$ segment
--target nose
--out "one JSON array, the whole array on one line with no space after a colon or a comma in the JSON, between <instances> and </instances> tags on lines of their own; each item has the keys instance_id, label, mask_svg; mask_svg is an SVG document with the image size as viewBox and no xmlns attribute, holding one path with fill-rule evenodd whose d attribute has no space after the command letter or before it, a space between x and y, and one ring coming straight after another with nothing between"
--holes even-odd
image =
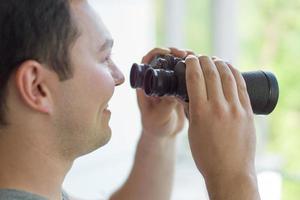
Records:
<instances>
[{"instance_id":1,"label":"nose","mask_svg":"<svg viewBox=\"0 0 300 200\"><path fill-rule=\"evenodd\" d=\"M116 86L122 85L125 81L125 79L124 75L117 66L113 65L115 66L113 67L111 73L115 83L115 87Z\"/></svg>"}]
</instances>

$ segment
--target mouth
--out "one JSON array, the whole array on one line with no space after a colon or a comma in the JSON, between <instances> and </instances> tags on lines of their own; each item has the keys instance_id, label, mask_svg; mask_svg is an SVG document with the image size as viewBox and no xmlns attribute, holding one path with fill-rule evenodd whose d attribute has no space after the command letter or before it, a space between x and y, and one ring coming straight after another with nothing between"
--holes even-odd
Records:
<instances>
[{"instance_id":1,"label":"mouth","mask_svg":"<svg viewBox=\"0 0 300 200\"><path fill-rule=\"evenodd\" d=\"M104 107L104 112L109 112L110 114L110 110L108 109L109 105L106 105L105 109Z\"/></svg>"}]
</instances>

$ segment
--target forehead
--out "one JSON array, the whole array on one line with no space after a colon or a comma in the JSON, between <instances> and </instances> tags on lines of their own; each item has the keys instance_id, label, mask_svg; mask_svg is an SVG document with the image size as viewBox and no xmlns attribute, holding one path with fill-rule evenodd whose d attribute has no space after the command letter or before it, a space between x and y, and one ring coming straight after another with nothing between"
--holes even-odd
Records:
<instances>
[{"instance_id":1,"label":"forehead","mask_svg":"<svg viewBox=\"0 0 300 200\"><path fill-rule=\"evenodd\" d=\"M109 32L100 17L88 3L87 1L83 0L74 0L70 2L72 15L79 30L81 37L85 37L92 41L94 43L99 42L103 43L106 40L111 38L111 36Z\"/></svg>"}]
</instances>

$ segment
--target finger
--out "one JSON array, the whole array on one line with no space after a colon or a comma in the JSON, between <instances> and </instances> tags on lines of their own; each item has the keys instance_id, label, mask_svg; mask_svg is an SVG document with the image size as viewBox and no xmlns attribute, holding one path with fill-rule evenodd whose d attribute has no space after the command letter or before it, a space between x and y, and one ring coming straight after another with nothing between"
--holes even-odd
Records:
<instances>
[{"instance_id":1,"label":"finger","mask_svg":"<svg viewBox=\"0 0 300 200\"><path fill-rule=\"evenodd\" d=\"M182 58L186 57L187 56L187 52L183 50L178 49L173 47L169 48L171 50L171 54L177 57Z\"/></svg>"},{"instance_id":2,"label":"finger","mask_svg":"<svg viewBox=\"0 0 300 200\"><path fill-rule=\"evenodd\" d=\"M136 91L137 94L138 104L140 108L150 108L154 105L160 102L161 100L159 97L155 97L146 95L143 89L138 88Z\"/></svg>"},{"instance_id":3,"label":"finger","mask_svg":"<svg viewBox=\"0 0 300 200\"><path fill-rule=\"evenodd\" d=\"M184 106L182 104L178 103L177 104L177 109L176 110L178 114L179 120L179 121L183 121L185 119L185 115Z\"/></svg>"},{"instance_id":4,"label":"finger","mask_svg":"<svg viewBox=\"0 0 300 200\"><path fill-rule=\"evenodd\" d=\"M172 112L172 109L173 111L175 107L176 109L177 104L179 104L175 98L173 97L154 97L159 101L151 101L151 103L150 107L147 107L152 110L150 111L157 112L161 113L161 115L167 114Z\"/></svg>"},{"instance_id":5,"label":"finger","mask_svg":"<svg viewBox=\"0 0 300 200\"><path fill-rule=\"evenodd\" d=\"M136 91L137 95L138 103L139 108L143 108L148 107L151 105L150 101L142 89L137 89Z\"/></svg>"},{"instance_id":6,"label":"finger","mask_svg":"<svg viewBox=\"0 0 300 200\"><path fill-rule=\"evenodd\" d=\"M184 111L185 118L189 119L189 104L187 103L182 103L184 104L180 103L183 108L183 113Z\"/></svg>"},{"instance_id":7,"label":"finger","mask_svg":"<svg viewBox=\"0 0 300 200\"><path fill-rule=\"evenodd\" d=\"M252 110L252 109L249 97L247 90L247 87L245 81L240 72L231 65L232 64L227 63L227 64L231 71L234 76L235 80L236 80L237 88L239 99L241 104L245 109L253 111Z\"/></svg>"},{"instance_id":8,"label":"finger","mask_svg":"<svg viewBox=\"0 0 300 200\"><path fill-rule=\"evenodd\" d=\"M175 97L178 102L178 104L179 104L185 109L183 110L188 110L189 104L189 103L178 97Z\"/></svg>"},{"instance_id":9,"label":"finger","mask_svg":"<svg viewBox=\"0 0 300 200\"><path fill-rule=\"evenodd\" d=\"M174 105L176 105L178 101L177 101L175 97L171 97L167 96L163 97L159 97L147 96L142 89L137 89L137 92L138 104L141 109L147 109L158 110L162 112L165 112L170 110L173 109Z\"/></svg>"},{"instance_id":10,"label":"finger","mask_svg":"<svg viewBox=\"0 0 300 200\"><path fill-rule=\"evenodd\" d=\"M188 55L192 55L196 56L195 52L191 50L185 50L187 53L187 57Z\"/></svg>"},{"instance_id":11,"label":"finger","mask_svg":"<svg viewBox=\"0 0 300 200\"><path fill-rule=\"evenodd\" d=\"M182 127L179 127L180 131L183 127L184 125L183 121L184 123L186 115L185 113L184 106L179 103L178 102L176 110L177 112L178 119L178 123L182 123Z\"/></svg>"},{"instance_id":12,"label":"finger","mask_svg":"<svg viewBox=\"0 0 300 200\"><path fill-rule=\"evenodd\" d=\"M178 102L175 97L171 96L166 96L164 97L160 97L160 105L162 108L163 109L165 107L173 106L178 104Z\"/></svg>"},{"instance_id":13,"label":"finger","mask_svg":"<svg viewBox=\"0 0 300 200\"><path fill-rule=\"evenodd\" d=\"M234 77L230 69L224 61L220 59L214 58L214 61L218 71L221 79L223 92L226 99L230 104L236 104L238 101L239 103L239 98L237 89L237 85Z\"/></svg>"},{"instance_id":14,"label":"finger","mask_svg":"<svg viewBox=\"0 0 300 200\"><path fill-rule=\"evenodd\" d=\"M199 61L197 57L192 55L189 55L186 59L185 61L186 65L186 81L187 89L189 97L189 102L191 107L194 108L202 107L202 106L207 100L207 96L206 85L204 77Z\"/></svg>"},{"instance_id":15,"label":"finger","mask_svg":"<svg viewBox=\"0 0 300 200\"><path fill-rule=\"evenodd\" d=\"M200 56L199 59L200 64L202 69L205 80L206 86L207 95L207 99L213 101L221 101L225 99L222 88L221 80L217 68L212 60L212 59L207 56Z\"/></svg>"},{"instance_id":16,"label":"finger","mask_svg":"<svg viewBox=\"0 0 300 200\"><path fill-rule=\"evenodd\" d=\"M149 52L142 58L142 63L144 64L146 64L150 63L153 58L158 55L163 55L170 54L171 52L171 50L167 48L155 48L153 49Z\"/></svg>"}]
</instances>

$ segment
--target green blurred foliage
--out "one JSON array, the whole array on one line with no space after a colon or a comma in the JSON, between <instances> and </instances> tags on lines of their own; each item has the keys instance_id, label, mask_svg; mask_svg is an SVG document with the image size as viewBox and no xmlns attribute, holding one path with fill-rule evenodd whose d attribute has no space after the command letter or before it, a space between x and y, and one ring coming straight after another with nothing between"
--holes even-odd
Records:
<instances>
[{"instance_id":1,"label":"green blurred foliage","mask_svg":"<svg viewBox=\"0 0 300 200\"><path fill-rule=\"evenodd\" d=\"M278 105L275 111L270 117L270 128L268 146L268 152L276 153L282 157L284 162L282 167L283 181L283 187L282 200L295 200L299 199L300 193L300 180L299 178L300 166L300 83L299 79L300 73L300 17L299 13L300 9L300 1L296 0L283 1L281 0L240 0L240 34L241 47L240 60L241 66L250 66L256 68L261 65L263 69L273 70L278 78L280 89L280 96Z\"/></svg>"},{"instance_id":2,"label":"green blurred foliage","mask_svg":"<svg viewBox=\"0 0 300 200\"><path fill-rule=\"evenodd\" d=\"M239 21L240 59L238 63L243 66L242 70L259 69L270 70L274 72L278 78L280 89L280 96L277 108L269 117L270 126L270 130L268 134L268 145L266 151L270 153L274 153L281 156L283 160L282 172L283 176L283 189L282 200L297 200L300 196L300 0L242 0L238 1L239 7ZM187 48L192 49L196 52L200 53L210 54L211 50L211 26L210 0L186 0L186 23L184 30L186 37L186 44ZM156 0L157 12L157 44L163 47L164 41L164 29L163 13L164 7L163 0Z\"/></svg>"},{"instance_id":3,"label":"green blurred foliage","mask_svg":"<svg viewBox=\"0 0 300 200\"><path fill-rule=\"evenodd\" d=\"M294 0L285 1L281 0L240 0L240 34L241 47L240 60L241 66L250 66L256 68L260 65L262 69L272 70L278 78L280 89L280 96L278 105L275 111L270 117L270 131L268 137L269 138L267 151L280 155L283 159L282 173L283 175L283 187L282 200L297 200L300 196L300 134L300 62L300 0Z\"/></svg>"}]
</instances>

